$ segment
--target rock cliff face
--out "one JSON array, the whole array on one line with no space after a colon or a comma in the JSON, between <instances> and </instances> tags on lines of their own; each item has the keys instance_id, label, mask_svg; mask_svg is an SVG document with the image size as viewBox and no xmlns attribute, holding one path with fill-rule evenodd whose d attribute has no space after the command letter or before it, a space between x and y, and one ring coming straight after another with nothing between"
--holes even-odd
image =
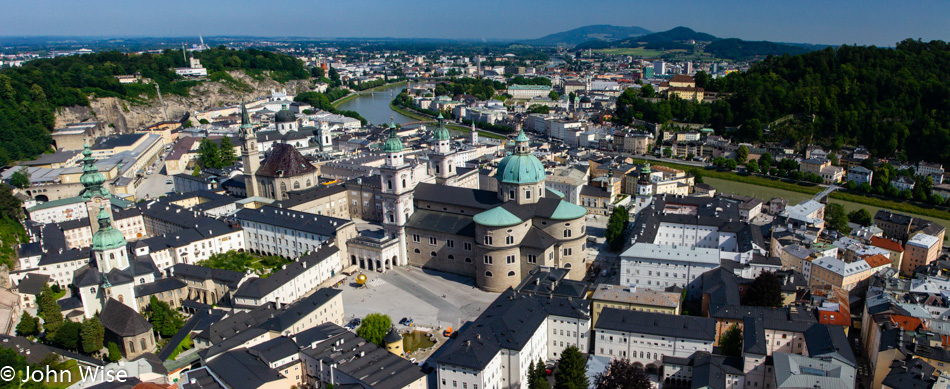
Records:
<instances>
[{"instance_id":1,"label":"rock cliff face","mask_svg":"<svg viewBox=\"0 0 950 389\"><path fill-rule=\"evenodd\" d=\"M168 120L179 120L187 113L238 103L243 95L248 100L270 95L272 90L286 89L291 98L299 92L309 90L309 80L293 80L283 85L269 78L259 82L240 71L229 72L234 79L242 81L254 89L250 92L237 91L219 82L204 82L191 88L189 96L185 97L163 93L165 113L157 97L148 101L147 105L134 105L122 99L110 97L91 99L89 107L77 106L58 108L56 114L56 128L62 127L69 123L79 122L84 120L93 119L103 122L104 133L95 135L100 136L115 133L127 133L164 120L166 112Z\"/></svg>"}]
</instances>

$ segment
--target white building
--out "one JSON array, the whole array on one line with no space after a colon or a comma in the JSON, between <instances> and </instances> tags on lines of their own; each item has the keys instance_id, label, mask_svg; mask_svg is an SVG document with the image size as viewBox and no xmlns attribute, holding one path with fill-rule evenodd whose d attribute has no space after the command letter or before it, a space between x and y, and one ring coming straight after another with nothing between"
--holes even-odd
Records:
<instances>
[{"instance_id":1,"label":"white building","mask_svg":"<svg viewBox=\"0 0 950 389\"><path fill-rule=\"evenodd\" d=\"M522 294L508 290L500 295L492 305L451 343L432 361L437 368L437 388L443 389L458 388L519 388L527 386L528 370L531 364L541 360L557 359L564 348L571 346L579 347L582 353L586 353L586 346L589 342L590 321L589 306L585 301L573 301L566 298Z\"/></svg>"},{"instance_id":2,"label":"white building","mask_svg":"<svg viewBox=\"0 0 950 389\"><path fill-rule=\"evenodd\" d=\"M690 290L699 288L694 282L705 272L720 267L720 250L715 248L701 248L697 246L636 243L621 255L621 284L627 286L635 286L653 289L664 289L671 286L675 286Z\"/></svg>"},{"instance_id":3,"label":"white building","mask_svg":"<svg viewBox=\"0 0 950 389\"><path fill-rule=\"evenodd\" d=\"M547 96L551 90L551 86L541 85L512 85L507 88L508 93L515 99L528 99Z\"/></svg>"},{"instance_id":4,"label":"white building","mask_svg":"<svg viewBox=\"0 0 950 389\"><path fill-rule=\"evenodd\" d=\"M251 307L259 306L269 302L274 302L279 306L291 303L304 296L316 288L322 283L342 270L340 255L340 250L331 243L320 247L314 252L304 256L274 272L265 278L252 278L243 282L234 293L233 297L236 305Z\"/></svg>"},{"instance_id":5,"label":"white building","mask_svg":"<svg viewBox=\"0 0 950 389\"><path fill-rule=\"evenodd\" d=\"M352 221L320 215L267 206L256 209L241 209L234 215L243 228L247 249L261 254L282 256L288 258L296 258L304 254L315 250L326 241L335 241L337 247L343 249L347 240L356 234L355 225Z\"/></svg>"},{"instance_id":6,"label":"white building","mask_svg":"<svg viewBox=\"0 0 950 389\"><path fill-rule=\"evenodd\" d=\"M612 358L626 358L645 367L648 374L656 374L663 365L663 357L688 357L698 351L711 352L716 341L716 319L685 316L604 307L594 328L594 344L593 355Z\"/></svg>"}]
</instances>

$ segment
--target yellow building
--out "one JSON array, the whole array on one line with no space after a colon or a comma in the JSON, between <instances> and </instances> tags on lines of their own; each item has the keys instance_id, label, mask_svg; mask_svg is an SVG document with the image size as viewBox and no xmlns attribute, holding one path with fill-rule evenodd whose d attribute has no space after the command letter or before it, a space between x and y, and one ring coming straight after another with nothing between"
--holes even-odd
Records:
<instances>
[{"instance_id":1,"label":"yellow building","mask_svg":"<svg viewBox=\"0 0 950 389\"><path fill-rule=\"evenodd\" d=\"M598 284L591 298L593 307L592 323L596 323L600 313L606 307L612 308L679 315L681 310L680 305L680 293L666 292L657 290L606 284Z\"/></svg>"}]
</instances>

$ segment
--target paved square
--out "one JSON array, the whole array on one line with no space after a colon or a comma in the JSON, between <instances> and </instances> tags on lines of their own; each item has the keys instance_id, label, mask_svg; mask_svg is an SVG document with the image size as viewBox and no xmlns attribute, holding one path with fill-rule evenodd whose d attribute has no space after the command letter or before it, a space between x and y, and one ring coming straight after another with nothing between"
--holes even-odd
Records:
<instances>
[{"instance_id":1,"label":"paved square","mask_svg":"<svg viewBox=\"0 0 950 389\"><path fill-rule=\"evenodd\" d=\"M474 320L500 294L485 292L474 287L473 279L448 273L410 268L397 268L384 274L373 272L365 272L368 278L367 286L360 288L355 287L355 276L348 277L342 288L343 292L344 310L347 321L355 317L363 317L371 313L383 313L389 315L395 325L402 317L411 317L414 321L414 326L430 328L450 326L457 329L460 322Z\"/></svg>"}]
</instances>

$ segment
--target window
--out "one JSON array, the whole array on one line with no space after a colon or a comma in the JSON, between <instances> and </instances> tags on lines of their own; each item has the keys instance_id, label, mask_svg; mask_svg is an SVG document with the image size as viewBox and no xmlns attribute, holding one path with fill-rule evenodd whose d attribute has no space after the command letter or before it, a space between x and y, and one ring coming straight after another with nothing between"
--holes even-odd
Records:
<instances>
[{"instance_id":1,"label":"window","mask_svg":"<svg viewBox=\"0 0 950 389\"><path fill-rule=\"evenodd\" d=\"M435 257L437 256L437 253L435 251L431 251L433 252L430 252L430 256Z\"/></svg>"},{"instance_id":2,"label":"window","mask_svg":"<svg viewBox=\"0 0 950 389\"><path fill-rule=\"evenodd\" d=\"M436 245L437 243L437 239L434 237L430 237L429 240L429 244L432 245Z\"/></svg>"},{"instance_id":3,"label":"window","mask_svg":"<svg viewBox=\"0 0 950 389\"><path fill-rule=\"evenodd\" d=\"M451 260L454 259L454 255L450 254L446 257Z\"/></svg>"},{"instance_id":4,"label":"window","mask_svg":"<svg viewBox=\"0 0 950 389\"><path fill-rule=\"evenodd\" d=\"M484 263L487 264L491 264L493 263L493 259L492 256L489 255L485 255L484 258Z\"/></svg>"},{"instance_id":5,"label":"window","mask_svg":"<svg viewBox=\"0 0 950 389\"><path fill-rule=\"evenodd\" d=\"M454 248L454 240L446 240L446 247L453 248Z\"/></svg>"},{"instance_id":6,"label":"window","mask_svg":"<svg viewBox=\"0 0 950 389\"><path fill-rule=\"evenodd\" d=\"M512 236L506 236L506 237L505 241L506 245L510 245L514 244L514 237Z\"/></svg>"},{"instance_id":7,"label":"window","mask_svg":"<svg viewBox=\"0 0 950 389\"><path fill-rule=\"evenodd\" d=\"M572 234L572 231L568 229L565 229L563 232L564 239L565 238L570 238Z\"/></svg>"},{"instance_id":8,"label":"window","mask_svg":"<svg viewBox=\"0 0 950 389\"><path fill-rule=\"evenodd\" d=\"M515 272L513 271L509 271L508 273L508 277L512 277L515 276Z\"/></svg>"},{"instance_id":9,"label":"window","mask_svg":"<svg viewBox=\"0 0 950 389\"><path fill-rule=\"evenodd\" d=\"M415 250L414 248L414 253L419 254L421 252L417 247Z\"/></svg>"},{"instance_id":10,"label":"window","mask_svg":"<svg viewBox=\"0 0 950 389\"><path fill-rule=\"evenodd\" d=\"M413 234L412 237L412 241L417 243L420 242L421 238L420 235L416 234Z\"/></svg>"},{"instance_id":11,"label":"window","mask_svg":"<svg viewBox=\"0 0 950 389\"><path fill-rule=\"evenodd\" d=\"M506 258L506 262L507 264L511 264L515 263L515 255L508 255Z\"/></svg>"},{"instance_id":12,"label":"window","mask_svg":"<svg viewBox=\"0 0 950 389\"><path fill-rule=\"evenodd\" d=\"M488 277L492 277L492 273L490 271L486 271L485 276Z\"/></svg>"},{"instance_id":13,"label":"window","mask_svg":"<svg viewBox=\"0 0 950 389\"><path fill-rule=\"evenodd\" d=\"M472 250L472 246L471 243L467 242L466 241L463 245L464 250L470 251Z\"/></svg>"},{"instance_id":14,"label":"window","mask_svg":"<svg viewBox=\"0 0 950 389\"><path fill-rule=\"evenodd\" d=\"M525 191L525 197L526 199L530 199L531 197L531 191L530 189Z\"/></svg>"},{"instance_id":15,"label":"window","mask_svg":"<svg viewBox=\"0 0 950 389\"><path fill-rule=\"evenodd\" d=\"M510 191L509 192L509 200L511 200L515 199L515 192L516 191L512 190Z\"/></svg>"},{"instance_id":16,"label":"window","mask_svg":"<svg viewBox=\"0 0 950 389\"><path fill-rule=\"evenodd\" d=\"M471 263L472 261L473 260L469 257L467 257L463 260L467 263Z\"/></svg>"},{"instance_id":17,"label":"window","mask_svg":"<svg viewBox=\"0 0 950 389\"><path fill-rule=\"evenodd\" d=\"M527 259L528 263L537 263L537 256L535 255L527 255Z\"/></svg>"},{"instance_id":18,"label":"window","mask_svg":"<svg viewBox=\"0 0 950 389\"><path fill-rule=\"evenodd\" d=\"M572 248L567 248L563 249L563 255L568 256L572 255Z\"/></svg>"},{"instance_id":19,"label":"window","mask_svg":"<svg viewBox=\"0 0 950 389\"><path fill-rule=\"evenodd\" d=\"M490 236L485 236L484 239L484 244L489 245L493 244L492 243L492 237Z\"/></svg>"}]
</instances>

